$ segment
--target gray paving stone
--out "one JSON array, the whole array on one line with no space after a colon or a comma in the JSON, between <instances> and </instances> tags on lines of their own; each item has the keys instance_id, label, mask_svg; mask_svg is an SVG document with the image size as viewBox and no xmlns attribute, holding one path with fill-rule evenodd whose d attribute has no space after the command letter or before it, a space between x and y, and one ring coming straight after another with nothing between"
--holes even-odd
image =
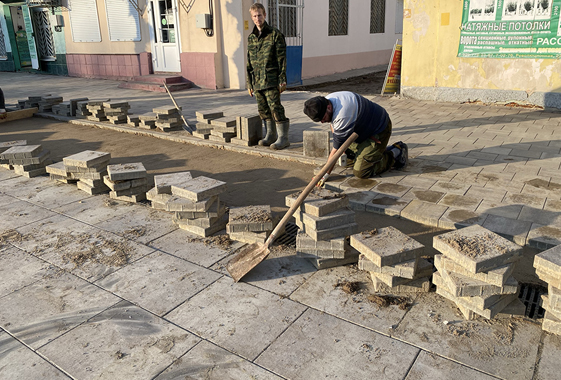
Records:
<instances>
[{"instance_id":1,"label":"gray paving stone","mask_svg":"<svg viewBox=\"0 0 561 380\"><path fill-rule=\"evenodd\" d=\"M380 181L372 178L362 179L352 176L350 176L339 185L339 189L345 191L349 190L350 191L369 191L375 187L376 185L380 184Z\"/></svg>"},{"instance_id":2,"label":"gray paving stone","mask_svg":"<svg viewBox=\"0 0 561 380\"><path fill-rule=\"evenodd\" d=\"M181 229L202 237L208 237L213 235L225 229L228 222L228 214L225 214L218 218L212 218L216 220L214 220L210 223L205 223L197 224L190 220L179 220L175 219L174 223Z\"/></svg>"},{"instance_id":3,"label":"gray paving stone","mask_svg":"<svg viewBox=\"0 0 561 380\"><path fill-rule=\"evenodd\" d=\"M547 226L533 223L528 234L526 242L528 246L542 250L546 250L554 247L561 244L561 227Z\"/></svg>"},{"instance_id":4,"label":"gray paving stone","mask_svg":"<svg viewBox=\"0 0 561 380\"><path fill-rule=\"evenodd\" d=\"M66 375L44 359L5 332L0 329L0 368L2 368L2 378L15 380L36 379L69 379Z\"/></svg>"},{"instance_id":5,"label":"gray paving stone","mask_svg":"<svg viewBox=\"0 0 561 380\"><path fill-rule=\"evenodd\" d=\"M471 273L485 272L518 260L521 253L521 247L511 242L479 225L474 225L469 227L435 236L433 238L433 247L455 262L463 267Z\"/></svg>"},{"instance_id":6,"label":"gray paving stone","mask_svg":"<svg viewBox=\"0 0 561 380\"><path fill-rule=\"evenodd\" d=\"M424 277L412 280L408 280L401 284L390 287L383 281L377 276L381 275L374 272L369 272L372 280L375 291L381 293L390 294L413 293L425 293L430 291L431 283L429 277Z\"/></svg>"},{"instance_id":7,"label":"gray paving stone","mask_svg":"<svg viewBox=\"0 0 561 380\"><path fill-rule=\"evenodd\" d=\"M160 252L148 255L96 282L101 287L123 298L128 300L157 315L162 316L222 276L217 273L165 253Z\"/></svg>"},{"instance_id":8,"label":"gray paving stone","mask_svg":"<svg viewBox=\"0 0 561 380\"><path fill-rule=\"evenodd\" d=\"M444 181L437 181L429 190L459 195L463 195L469 190L470 186L469 184L461 183L450 182Z\"/></svg>"},{"instance_id":9,"label":"gray paving stone","mask_svg":"<svg viewBox=\"0 0 561 380\"><path fill-rule=\"evenodd\" d=\"M171 185L175 185L180 186L184 183L192 180L192 176L190 172L182 172L154 175L154 181L156 192L156 194L171 194Z\"/></svg>"},{"instance_id":10,"label":"gray paving stone","mask_svg":"<svg viewBox=\"0 0 561 380\"><path fill-rule=\"evenodd\" d=\"M475 224L482 225L487 218L487 214L481 214L463 209L449 208L441 217L438 222L438 227L445 229L458 229L470 226Z\"/></svg>"},{"instance_id":11,"label":"gray paving stone","mask_svg":"<svg viewBox=\"0 0 561 380\"><path fill-rule=\"evenodd\" d=\"M61 335L119 301L117 297L68 273L59 272L5 296L0 299L0 326L31 347L36 349Z\"/></svg>"},{"instance_id":12,"label":"gray paving stone","mask_svg":"<svg viewBox=\"0 0 561 380\"><path fill-rule=\"evenodd\" d=\"M393 265L389 265L380 267L370 260L363 254L359 255L358 268L364 271L380 273L409 279L413 279L418 265L419 259L415 259L401 263Z\"/></svg>"},{"instance_id":13,"label":"gray paving stone","mask_svg":"<svg viewBox=\"0 0 561 380\"><path fill-rule=\"evenodd\" d=\"M469 367L422 350L404 380L425 379L439 380L460 379L485 380L491 380L496 378Z\"/></svg>"},{"instance_id":14,"label":"gray paving stone","mask_svg":"<svg viewBox=\"0 0 561 380\"><path fill-rule=\"evenodd\" d=\"M352 235L358 231L358 223L350 223L344 224L334 227L318 230L317 230L306 225L303 222L299 217L298 214L294 214L296 225L305 233L312 238L317 241L324 240L329 240L341 237Z\"/></svg>"},{"instance_id":15,"label":"gray paving stone","mask_svg":"<svg viewBox=\"0 0 561 380\"><path fill-rule=\"evenodd\" d=\"M353 191L351 192L347 192L346 195L348 198L349 206L352 210L359 211L366 211L366 204L370 201L375 198L378 193L373 192L369 191Z\"/></svg>"},{"instance_id":16,"label":"gray paving stone","mask_svg":"<svg viewBox=\"0 0 561 380\"><path fill-rule=\"evenodd\" d=\"M249 114L236 117L236 132L237 138L230 140L235 143L236 142L232 140L239 140L247 143L246 146L250 146L257 145L258 141L263 138L263 130L262 121L258 114Z\"/></svg>"},{"instance_id":17,"label":"gray paving stone","mask_svg":"<svg viewBox=\"0 0 561 380\"><path fill-rule=\"evenodd\" d=\"M95 224L98 227L139 243L145 244L170 232L178 228L173 224L171 216L167 213L154 210L147 207L138 206L140 207L133 207L130 212L126 214L122 214Z\"/></svg>"},{"instance_id":18,"label":"gray paving stone","mask_svg":"<svg viewBox=\"0 0 561 380\"><path fill-rule=\"evenodd\" d=\"M166 315L166 319L216 344L249 360L253 360L266 348L289 326L301 315L306 307L288 299L243 283L233 283L231 278L224 277ZM246 339L250 334L253 339Z\"/></svg>"},{"instance_id":19,"label":"gray paving stone","mask_svg":"<svg viewBox=\"0 0 561 380\"><path fill-rule=\"evenodd\" d=\"M349 205L349 198L344 194L336 193L332 191L324 189L314 189L305 199L299 209L299 210L311 215L319 217L329 214ZM286 196L285 201L286 206L291 207L296 201L301 192L297 192Z\"/></svg>"},{"instance_id":20,"label":"gray paving stone","mask_svg":"<svg viewBox=\"0 0 561 380\"><path fill-rule=\"evenodd\" d=\"M421 201L433 203L437 203L446 193L441 192L423 189L414 187L400 198L410 200L416 199Z\"/></svg>"},{"instance_id":21,"label":"gray paving stone","mask_svg":"<svg viewBox=\"0 0 561 380\"><path fill-rule=\"evenodd\" d=\"M230 208L229 215L229 227L226 232L242 232L246 231L251 232L256 232L271 231L274 227L271 209L270 205L255 205L251 206Z\"/></svg>"},{"instance_id":22,"label":"gray paving stone","mask_svg":"<svg viewBox=\"0 0 561 380\"><path fill-rule=\"evenodd\" d=\"M526 241L532 223L530 222L512 219L494 215L488 215L488 216L482 226L520 245L524 245Z\"/></svg>"},{"instance_id":23,"label":"gray paving stone","mask_svg":"<svg viewBox=\"0 0 561 380\"><path fill-rule=\"evenodd\" d=\"M561 254L560 256L561 249L561 245L560 245L540 253L534 257L534 268L538 269L561 274Z\"/></svg>"},{"instance_id":24,"label":"gray paving stone","mask_svg":"<svg viewBox=\"0 0 561 380\"><path fill-rule=\"evenodd\" d=\"M116 373L125 378L153 378L165 369L201 340L197 337L149 313L126 301L121 301L58 339L51 342L40 349L40 353L56 362L59 367L75 378L86 379L113 379ZM67 347L77 347L77 350L69 351Z\"/></svg>"},{"instance_id":25,"label":"gray paving stone","mask_svg":"<svg viewBox=\"0 0 561 380\"><path fill-rule=\"evenodd\" d=\"M483 199L476 198L454 194L446 194L438 203L438 204L455 208L456 209L463 209L471 211L475 211Z\"/></svg>"},{"instance_id":26,"label":"gray paving stone","mask_svg":"<svg viewBox=\"0 0 561 380\"><path fill-rule=\"evenodd\" d=\"M561 227L561 213L559 212L540 209L528 206L523 206L521 211L518 217L519 220L532 222L538 224L554 226Z\"/></svg>"},{"instance_id":27,"label":"gray paving stone","mask_svg":"<svg viewBox=\"0 0 561 380\"><path fill-rule=\"evenodd\" d=\"M222 193L226 190L226 184L225 182L202 176L193 179L180 185L171 184L172 194L178 196L197 202Z\"/></svg>"},{"instance_id":28,"label":"gray paving stone","mask_svg":"<svg viewBox=\"0 0 561 380\"><path fill-rule=\"evenodd\" d=\"M482 213L494 215L512 219L517 219L522 209L523 205L504 203L499 203L492 201L487 200L483 200L475 211L478 213Z\"/></svg>"},{"instance_id":29,"label":"gray paving stone","mask_svg":"<svg viewBox=\"0 0 561 380\"><path fill-rule=\"evenodd\" d=\"M332 213L325 215L321 217L317 217L312 215L301 212L297 213L298 219L302 221L306 226L314 230L321 230L333 228L343 225L349 224L355 222L355 212L347 208L343 208Z\"/></svg>"},{"instance_id":30,"label":"gray paving stone","mask_svg":"<svg viewBox=\"0 0 561 380\"><path fill-rule=\"evenodd\" d=\"M55 213L42 207L36 206L27 202L21 201L13 201L12 203L6 204L0 206L0 213L3 217L0 220L0 231L5 231L18 228L27 224L56 215Z\"/></svg>"},{"instance_id":31,"label":"gray paving stone","mask_svg":"<svg viewBox=\"0 0 561 380\"><path fill-rule=\"evenodd\" d=\"M379 267L383 267L389 265L394 265L419 258L424 251L424 245L411 238L390 225L375 231L366 231L351 236L350 241L350 245L364 255L371 261Z\"/></svg>"},{"instance_id":32,"label":"gray paving stone","mask_svg":"<svg viewBox=\"0 0 561 380\"><path fill-rule=\"evenodd\" d=\"M183 230L176 230L150 242L149 246L178 257L198 265L209 268L214 264L227 256L233 251L243 245L239 243L234 243L226 250L217 246L205 244L204 240Z\"/></svg>"},{"instance_id":33,"label":"gray paving stone","mask_svg":"<svg viewBox=\"0 0 561 380\"><path fill-rule=\"evenodd\" d=\"M438 226L438 223L443 214L448 210L447 206L433 204L428 202L424 202L419 200L412 200L401 212L401 217L407 219L427 225L434 226Z\"/></svg>"},{"instance_id":34,"label":"gray paving stone","mask_svg":"<svg viewBox=\"0 0 561 380\"><path fill-rule=\"evenodd\" d=\"M304 379L328 377L336 370L340 376L346 379L366 379L374 373L382 373L389 378L403 378L419 352L417 348L395 340L318 311L309 309L291 326L257 359L256 363L265 367L287 378L295 379ZM344 367L337 363L345 363ZM331 331L325 335L324 331Z\"/></svg>"},{"instance_id":35,"label":"gray paving stone","mask_svg":"<svg viewBox=\"0 0 561 380\"><path fill-rule=\"evenodd\" d=\"M383 194L379 194L365 205L365 211L372 212L392 216L400 216L402 211L410 202L401 198L391 196Z\"/></svg>"},{"instance_id":36,"label":"gray paving stone","mask_svg":"<svg viewBox=\"0 0 561 380\"><path fill-rule=\"evenodd\" d=\"M61 176L66 177L68 174L66 167L62 161L46 166L45 168L47 172L47 173Z\"/></svg>"},{"instance_id":37,"label":"gray paving stone","mask_svg":"<svg viewBox=\"0 0 561 380\"><path fill-rule=\"evenodd\" d=\"M543 344L540 359L540 364L537 368L536 377L538 379L555 379L559 374L558 370L559 356L561 353L561 336L549 334L546 334L543 338Z\"/></svg>"},{"instance_id":38,"label":"gray paving stone","mask_svg":"<svg viewBox=\"0 0 561 380\"><path fill-rule=\"evenodd\" d=\"M382 282L391 288L395 288L396 286L409 284L414 280L420 279L427 280L432 275L433 271L433 265L425 259L418 258L418 264L416 269L413 274L412 278L399 276L400 275L393 275L389 273L383 273L379 270L373 271L369 271L370 275L373 280L378 280L378 282ZM376 281L375 282L375 289L376 287Z\"/></svg>"},{"instance_id":39,"label":"gray paving stone","mask_svg":"<svg viewBox=\"0 0 561 380\"><path fill-rule=\"evenodd\" d=\"M398 197L401 197L411 189L411 187L397 184L389 183L382 183L372 188L373 191L384 194L391 195Z\"/></svg>"},{"instance_id":40,"label":"gray paving stone","mask_svg":"<svg viewBox=\"0 0 561 380\"><path fill-rule=\"evenodd\" d=\"M514 294L518 292L518 282L512 276L507 279L504 284L500 286L496 286L472 277L473 276L466 276L460 273L450 271L440 268L439 272L446 285L448 291L455 297L486 297L505 294Z\"/></svg>"},{"instance_id":41,"label":"gray paving stone","mask_svg":"<svg viewBox=\"0 0 561 380\"><path fill-rule=\"evenodd\" d=\"M14 145L0 153L0 159L7 159L11 160L14 159L19 159L37 157L41 153L43 149L41 145Z\"/></svg>"},{"instance_id":42,"label":"gray paving stone","mask_svg":"<svg viewBox=\"0 0 561 380\"><path fill-rule=\"evenodd\" d=\"M0 298L8 294L18 290L41 279L57 270L47 263L15 247L7 246L0 250L0 274L2 281L0 284ZM11 241L7 235L2 236L3 241ZM16 238L20 235L11 235Z\"/></svg>"},{"instance_id":43,"label":"gray paving stone","mask_svg":"<svg viewBox=\"0 0 561 380\"><path fill-rule=\"evenodd\" d=\"M108 175L110 180L115 181L123 181L137 179L141 178L145 178L147 174L143 164L141 163L129 163L125 164L120 164L108 165L107 168Z\"/></svg>"},{"instance_id":44,"label":"gray paving stone","mask_svg":"<svg viewBox=\"0 0 561 380\"><path fill-rule=\"evenodd\" d=\"M250 379L261 380L280 380L283 379L261 367L256 365L217 346L207 341L202 341L189 351L162 373L153 380L168 380L177 379L178 374L187 378L227 379L238 380Z\"/></svg>"},{"instance_id":45,"label":"gray paving stone","mask_svg":"<svg viewBox=\"0 0 561 380\"><path fill-rule=\"evenodd\" d=\"M516 320L516 334L509 333L510 325L503 320L485 320L465 321L453 303L433 293L418 294L413 306L396 328L392 332L391 336L404 340L425 350L451 359L458 363L501 378L517 380L532 378L540 337L540 325L524 320ZM458 335L469 330L469 336L462 335L458 341Z\"/></svg>"},{"instance_id":46,"label":"gray paving stone","mask_svg":"<svg viewBox=\"0 0 561 380\"><path fill-rule=\"evenodd\" d=\"M471 186L465 195L467 197L486 200L490 201L501 202L505 195L506 195L506 191L500 191L491 187L487 187Z\"/></svg>"},{"instance_id":47,"label":"gray paving stone","mask_svg":"<svg viewBox=\"0 0 561 380\"><path fill-rule=\"evenodd\" d=\"M98 151L87 150L82 152L63 158L63 161L66 166L73 166L85 168L90 168L110 160L112 154Z\"/></svg>"},{"instance_id":48,"label":"gray paving stone","mask_svg":"<svg viewBox=\"0 0 561 380\"><path fill-rule=\"evenodd\" d=\"M54 208L52 210L89 224L94 224L113 217L131 212L132 204L121 203L111 200L106 196L101 196L97 197L88 197L81 200Z\"/></svg>"},{"instance_id":49,"label":"gray paving stone","mask_svg":"<svg viewBox=\"0 0 561 380\"><path fill-rule=\"evenodd\" d=\"M514 264L512 263L501 266L486 272L472 273L452 260L443 255L434 255L434 264L438 270L443 270L450 271L499 287L502 287L506 282L508 278L512 275L514 268Z\"/></svg>"}]
</instances>

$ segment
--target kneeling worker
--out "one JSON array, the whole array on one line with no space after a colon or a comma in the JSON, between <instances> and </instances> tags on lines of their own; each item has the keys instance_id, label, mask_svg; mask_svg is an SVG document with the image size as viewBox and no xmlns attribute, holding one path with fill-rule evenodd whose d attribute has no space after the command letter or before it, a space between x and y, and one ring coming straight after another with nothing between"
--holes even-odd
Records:
<instances>
[{"instance_id":1,"label":"kneeling worker","mask_svg":"<svg viewBox=\"0 0 561 380\"><path fill-rule=\"evenodd\" d=\"M379 105L357 94L347 91L332 93L326 96L317 96L306 101L304 107L304 113L314 121L324 123L331 123L331 128L333 135L333 147L329 157L333 156L337 150L353 132L357 133L358 137L345 152L348 156L347 167L353 166L353 174L359 178L367 178L384 172L392 168L399 169L404 168L408 161L408 149L406 144L400 141L387 148L392 129L392 123L386 110ZM334 167L331 167L320 182L320 187L324 184Z\"/></svg>"}]
</instances>

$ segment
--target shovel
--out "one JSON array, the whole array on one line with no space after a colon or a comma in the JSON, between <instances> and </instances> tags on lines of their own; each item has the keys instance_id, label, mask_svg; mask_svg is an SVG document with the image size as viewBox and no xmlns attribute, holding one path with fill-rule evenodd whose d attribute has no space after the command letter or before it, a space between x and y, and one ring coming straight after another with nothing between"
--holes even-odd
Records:
<instances>
[{"instance_id":1,"label":"shovel","mask_svg":"<svg viewBox=\"0 0 561 380\"><path fill-rule=\"evenodd\" d=\"M230 261L227 265L227 269L236 283L250 271L268 256L270 252L269 247L271 246L280 230L284 227L288 220L300 206L309 194L321 179L335 163L351 144L357 139L358 135L354 132L327 162L319 173L310 182L271 233L265 243L254 243L248 246Z\"/></svg>"}]
</instances>

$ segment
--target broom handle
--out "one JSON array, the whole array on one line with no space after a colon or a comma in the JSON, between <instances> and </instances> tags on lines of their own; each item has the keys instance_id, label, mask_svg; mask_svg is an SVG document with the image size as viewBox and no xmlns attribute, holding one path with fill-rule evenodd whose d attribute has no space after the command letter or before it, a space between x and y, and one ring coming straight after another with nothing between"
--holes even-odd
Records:
<instances>
[{"instance_id":1,"label":"broom handle","mask_svg":"<svg viewBox=\"0 0 561 380\"><path fill-rule=\"evenodd\" d=\"M305 199L321 179L335 163L340 156L346 151L352 142L354 142L358 137L358 133L354 132L351 135L327 162L322 169L312 180L302 192L300 195L271 233L264 245L268 247L272 244L280 230L284 227L288 220L294 213L298 207L302 204Z\"/></svg>"}]
</instances>

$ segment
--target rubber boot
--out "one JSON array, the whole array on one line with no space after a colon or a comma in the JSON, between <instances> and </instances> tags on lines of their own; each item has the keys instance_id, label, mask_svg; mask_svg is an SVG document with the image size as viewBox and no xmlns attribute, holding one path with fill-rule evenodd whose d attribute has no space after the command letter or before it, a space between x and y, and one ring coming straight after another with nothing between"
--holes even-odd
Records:
<instances>
[{"instance_id":1,"label":"rubber boot","mask_svg":"<svg viewBox=\"0 0 561 380\"><path fill-rule=\"evenodd\" d=\"M286 121L277 122L276 127L278 135L278 140L274 143L270 145L271 149L278 150L284 149L290 145L288 136L289 130L289 119L285 120Z\"/></svg>"},{"instance_id":2,"label":"rubber boot","mask_svg":"<svg viewBox=\"0 0 561 380\"><path fill-rule=\"evenodd\" d=\"M268 120L263 120L263 123L266 129L266 135L264 139L258 141L258 145L263 146L270 146L277 138L277 132L275 124L275 121L270 119L266 119Z\"/></svg>"}]
</instances>

